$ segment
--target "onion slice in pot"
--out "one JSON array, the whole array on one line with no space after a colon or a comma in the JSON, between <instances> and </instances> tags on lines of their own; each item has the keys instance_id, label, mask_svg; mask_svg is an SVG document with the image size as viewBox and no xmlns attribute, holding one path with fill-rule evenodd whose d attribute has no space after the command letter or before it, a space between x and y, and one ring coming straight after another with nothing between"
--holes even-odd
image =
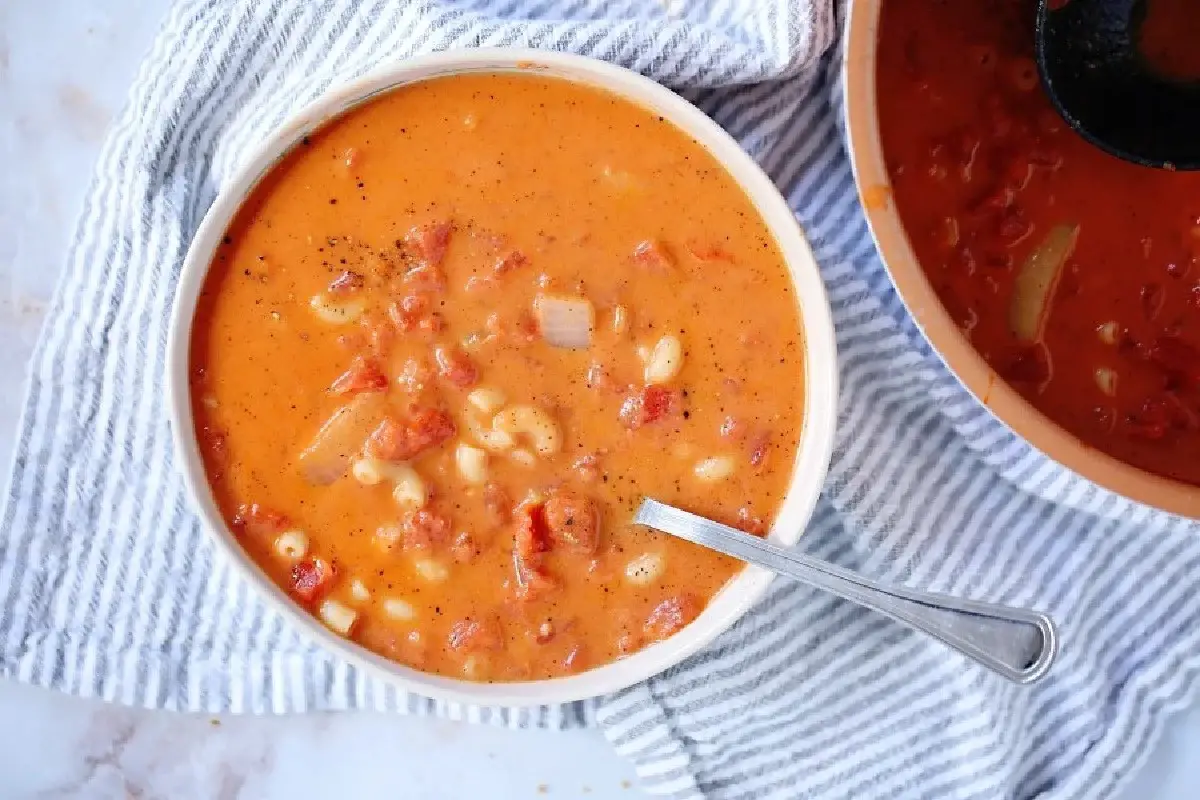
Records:
<instances>
[{"instance_id":1,"label":"onion slice in pot","mask_svg":"<svg viewBox=\"0 0 1200 800\"><path fill-rule=\"evenodd\" d=\"M587 348L591 346L593 332L595 327L595 313L592 303L585 298L567 297L543 294L538 294L534 300L533 307L541 335L552 346L564 348Z\"/></svg>"},{"instance_id":2,"label":"onion slice in pot","mask_svg":"<svg viewBox=\"0 0 1200 800\"><path fill-rule=\"evenodd\" d=\"M298 461L302 474L309 483L316 485L326 485L332 483L344 475L352 458L361 451L367 438L383 416L386 408L382 393L357 394L352 400L337 409L316 434L310 444L299 456Z\"/></svg>"},{"instance_id":3,"label":"onion slice in pot","mask_svg":"<svg viewBox=\"0 0 1200 800\"><path fill-rule=\"evenodd\" d=\"M1059 282L1066 262L1074 250L1081 226L1074 224L1059 224L1052 227L1022 265L1016 277L1009 312L1009 325L1012 332L1019 341L1027 343L1039 340L1043 332L1053 294Z\"/></svg>"}]
</instances>

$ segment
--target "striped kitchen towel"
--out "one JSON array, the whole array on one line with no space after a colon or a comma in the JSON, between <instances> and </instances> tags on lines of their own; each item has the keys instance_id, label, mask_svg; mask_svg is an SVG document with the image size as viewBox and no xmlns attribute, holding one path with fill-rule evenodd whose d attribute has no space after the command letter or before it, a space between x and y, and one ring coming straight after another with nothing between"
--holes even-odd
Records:
<instances>
[{"instance_id":1,"label":"striped kitchen towel","mask_svg":"<svg viewBox=\"0 0 1200 800\"><path fill-rule=\"evenodd\" d=\"M879 264L857 203L839 128L835 9L823 0L380 0L182 0L172 10L105 145L33 365L0 530L0 673L79 694L162 708L270 712L339 708L393 708L519 725L597 724L636 767L649 791L680 798L1111 798L1157 740L1166 716L1186 703L1195 684L1200 648L1200 541L1195 524L1135 506L1063 472L1024 445L965 394L923 341ZM190 236L224 180L264 132L329 86L386 61L436 49L499 44L566 49L625 64L677 89L730 130L778 183L807 230L830 292L841 356L840 430L828 485L803 545L808 551L885 580L1049 610L1062 626L1062 656L1050 678L1033 688L1012 687L917 634L821 593L778 581L763 602L703 654L621 695L560 708L484 710L434 704L375 683L310 646L261 603L210 550L174 473L161 389L168 306Z\"/></svg>"}]
</instances>

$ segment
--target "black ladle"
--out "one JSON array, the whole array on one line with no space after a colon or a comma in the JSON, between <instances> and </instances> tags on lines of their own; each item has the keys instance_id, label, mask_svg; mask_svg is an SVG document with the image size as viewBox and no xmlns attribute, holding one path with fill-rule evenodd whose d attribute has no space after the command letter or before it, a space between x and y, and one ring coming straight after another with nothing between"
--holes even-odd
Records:
<instances>
[{"instance_id":1,"label":"black ladle","mask_svg":"<svg viewBox=\"0 0 1200 800\"><path fill-rule=\"evenodd\" d=\"M1053 103L1071 127L1096 146L1122 159L1149 166L1181 170L1200 170L1200 84L1166 80L1152 73L1138 56L1136 34L1144 14L1145 0L1071 0L1065 4L1040 0L1036 26L1036 53L1041 78ZM1061 7L1051 11L1048 5Z\"/></svg>"}]
</instances>

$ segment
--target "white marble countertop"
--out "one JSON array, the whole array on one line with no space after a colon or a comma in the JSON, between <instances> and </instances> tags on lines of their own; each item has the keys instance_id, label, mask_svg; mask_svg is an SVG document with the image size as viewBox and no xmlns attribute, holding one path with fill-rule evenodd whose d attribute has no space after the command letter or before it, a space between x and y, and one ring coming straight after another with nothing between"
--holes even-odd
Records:
<instances>
[{"instance_id":1,"label":"white marble countertop","mask_svg":"<svg viewBox=\"0 0 1200 800\"><path fill-rule=\"evenodd\" d=\"M511 731L428 719L372 714L333 714L269 718L191 716L118 708L0 680L0 798L11 799L53 797L116 798L253 798L362 797L455 798L565 797L628 798L639 795L631 768L617 758L597 732ZM0 463L9 461L27 364L104 131L123 101L125 90L166 9L169 0L40 0L0 4L0 202L0 377ZM1128 800L1190 800L1200 794L1200 703L1173 724L1151 762L1126 793Z\"/></svg>"}]
</instances>

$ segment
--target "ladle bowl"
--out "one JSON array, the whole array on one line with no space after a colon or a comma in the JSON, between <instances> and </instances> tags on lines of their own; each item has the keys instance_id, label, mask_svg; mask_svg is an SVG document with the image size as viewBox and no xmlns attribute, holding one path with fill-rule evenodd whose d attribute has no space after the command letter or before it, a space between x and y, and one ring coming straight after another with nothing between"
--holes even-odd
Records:
<instances>
[{"instance_id":1,"label":"ladle bowl","mask_svg":"<svg viewBox=\"0 0 1200 800\"><path fill-rule=\"evenodd\" d=\"M1052 101L1069 125L1096 146L1122 159L1152 167L1180 170L1200 170L1200 83L1171 80L1154 73L1138 51L1137 34L1145 13L1145 0L1040 0L1036 26L1036 56L1042 81Z\"/></svg>"}]
</instances>

